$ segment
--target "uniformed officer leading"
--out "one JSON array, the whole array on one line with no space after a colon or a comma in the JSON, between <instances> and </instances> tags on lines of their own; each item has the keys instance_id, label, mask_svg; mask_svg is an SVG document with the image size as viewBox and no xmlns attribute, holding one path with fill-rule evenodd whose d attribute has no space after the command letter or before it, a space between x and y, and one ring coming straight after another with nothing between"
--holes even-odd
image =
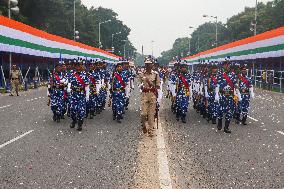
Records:
<instances>
[{"instance_id":1,"label":"uniformed officer leading","mask_svg":"<svg viewBox=\"0 0 284 189\"><path fill-rule=\"evenodd\" d=\"M146 59L145 62L146 71L145 72L140 74L139 78L141 83L141 88L142 92L141 97L141 119L143 127L143 131L144 133L148 133L150 137L154 137L155 114L157 106L157 92L160 88L160 78L158 74L154 71L153 70L154 63L151 59Z\"/></svg>"},{"instance_id":2,"label":"uniformed officer leading","mask_svg":"<svg viewBox=\"0 0 284 189\"><path fill-rule=\"evenodd\" d=\"M20 72L17 68L16 65L13 65L12 68L10 75L11 87L11 92L10 96L14 96L16 92L17 97L18 96L19 96L18 90L20 82Z\"/></svg>"}]
</instances>

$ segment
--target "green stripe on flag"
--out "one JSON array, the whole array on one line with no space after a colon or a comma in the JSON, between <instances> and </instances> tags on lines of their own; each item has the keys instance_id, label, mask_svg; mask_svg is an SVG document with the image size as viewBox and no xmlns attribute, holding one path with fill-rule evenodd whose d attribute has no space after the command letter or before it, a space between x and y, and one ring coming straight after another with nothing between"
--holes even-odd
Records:
<instances>
[{"instance_id":1,"label":"green stripe on flag","mask_svg":"<svg viewBox=\"0 0 284 189\"><path fill-rule=\"evenodd\" d=\"M270 46L257 48L253 49L246 50L235 52L229 53L213 56L209 56L204 58L200 58L192 60L187 61L188 63L192 63L197 61L200 60L209 60L213 59L225 58L230 56L231 57L236 57L248 55L258 54L270 52L282 50L284 50L284 44L280 44L278 45Z\"/></svg>"},{"instance_id":2,"label":"green stripe on flag","mask_svg":"<svg viewBox=\"0 0 284 189\"><path fill-rule=\"evenodd\" d=\"M64 54L77 56L81 56L93 58L98 58L107 60L112 61L117 61L114 59L109 58L99 55L84 53L83 53L79 51L75 51L58 48L47 47L42 45L40 45L25 41L17 39L15 39L0 35L0 43L11 45L28 48L30 49L42 51L44 52Z\"/></svg>"}]
</instances>

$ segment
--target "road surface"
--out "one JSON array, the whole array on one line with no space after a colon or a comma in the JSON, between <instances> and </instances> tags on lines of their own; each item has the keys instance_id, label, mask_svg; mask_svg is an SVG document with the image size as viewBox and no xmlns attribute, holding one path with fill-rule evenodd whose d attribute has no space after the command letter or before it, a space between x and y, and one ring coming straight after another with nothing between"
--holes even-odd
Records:
<instances>
[{"instance_id":1,"label":"road surface","mask_svg":"<svg viewBox=\"0 0 284 189\"><path fill-rule=\"evenodd\" d=\"M232 135L217 131L216 126L209 124L190 107L187 125L176 121L174 115L170 112L169 99L164 98L160 112L159 129L156 137L152 138L147 137L142 134L139 116L140 96L137 90L132 93L131 102L123 123L119 124L112 120L111 112L109 108L92 120L87 120L82 132L69 128L70 120L66 118L59 124L52 121L52 115L50 109L46 105L47 101L45 88L22 93L20 97L0 96L0 188L18 189L25 188L74 188L125 189L148 189L170 188L183 189L216 188L224 189L229 188L270 188L280 189L284 188L284 98L283 94L273 93L265 91L256 91L256 98L253 102L247 126L231 124Z\"/></svg>"}]
</instances>

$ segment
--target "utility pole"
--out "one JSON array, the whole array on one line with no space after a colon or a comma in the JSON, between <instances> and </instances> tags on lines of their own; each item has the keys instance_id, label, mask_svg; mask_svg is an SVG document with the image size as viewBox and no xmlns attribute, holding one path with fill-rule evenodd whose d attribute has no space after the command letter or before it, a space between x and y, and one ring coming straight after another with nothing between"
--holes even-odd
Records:
<instances>
[{"instance_id":1,"label":"utility pole","mask_svg":"<svg viewBox=\"0 0 284 189\"><path fill-rule=\"evenodd\" d=\"M153 43L156 42L152 40L151 42L152 48L152 58L154 55L154 48Z\"/></svg>"},{"instance_id":2,"label":"utility pole","mask_svg":"<svg viewBox=\"0 0 284 189\"><path fill-rule=\"evenodd\" d=\"M258 34L257 33L257 14L258 8L257 10L258 0L256 0L255 11L254 25L254 35Z\"/></svg>"},{"instance_id":3,"label":"utility pole","mask_svg":"<svg viewBox=\"0 0 284 189\"><path fill-rule=\"evenodd\" d=\"M18 4L18 0L8 0L8 18L11 19L11 12L15 13L13 14L18 14L19 12L19 7L17 6ZM11 73L12 61L12 54L10 51L9 56L9 73Z\"/></svg>"}]
</instances>

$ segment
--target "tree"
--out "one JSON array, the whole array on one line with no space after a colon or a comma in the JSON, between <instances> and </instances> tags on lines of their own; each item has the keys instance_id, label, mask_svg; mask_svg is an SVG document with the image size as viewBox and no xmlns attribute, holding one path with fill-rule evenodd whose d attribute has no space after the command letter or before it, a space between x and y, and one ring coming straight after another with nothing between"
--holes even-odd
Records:
<instances>
[{"instance_id":1,"label":"tree","mask_svg":"<svg viewBox=\"0 0 284 189\"><path fill-rule=\"evenodd\" d=\"M226 44L231 42L249 37L254 35L252 24L254 20L255 12L255 8L246 7L243 12L240 13L229 18L225 24L218 22L218 45ZM257 25L257 33L261 33L267 31L283 26L284 26L284 0L275 0L265 4L263 3L259 3L257 8L258 12ZM191 44L191 54L195 54L212 48L214 47L215 37L215 23L208 22L201 25L192 33ZM171 61L174 56L180 56L180 52L184 52L188 51L188 46L179 45L179 43L175 44L180 46L178 52L176 47L174 43L173 49L163 52L162 57L158 58L165 63ZM178 41L180 40L178 38L175 43Z\"/></svg>"},{"instance_id":2,"label":"tree","mask_svg":"<svg viewBox=\"0 0 284 189\"><path fill-rule=\"evenodd\" d=\"M114 42L115 50L115 54L119 54L119 52L123 52L125 41L123 40L128 40L128 46L127 50L129 51L135 52L136 50L131 43L128 38L131 30L117 18L118 15L113 10L100 7L98 8L91 7L90 9L83 5L80 0L76 0L76 30L78 30L80 39L78 41L88 45L98 47L99 45L99 23L108 20L112 22L101 25L101 41L104 49L111 48L112 44L111 37L113 33L121 32L121 34L116 36ZM74 23L73 18L74 14L73 10L74 0L20 0L19 2L20 14L12 17L14 19L44 31L70 39L74 39ZM4 15L7 15L7 6L0 4L0 12L2 11Z\"/></svg>"}]
</instances>

